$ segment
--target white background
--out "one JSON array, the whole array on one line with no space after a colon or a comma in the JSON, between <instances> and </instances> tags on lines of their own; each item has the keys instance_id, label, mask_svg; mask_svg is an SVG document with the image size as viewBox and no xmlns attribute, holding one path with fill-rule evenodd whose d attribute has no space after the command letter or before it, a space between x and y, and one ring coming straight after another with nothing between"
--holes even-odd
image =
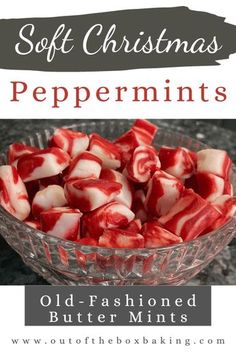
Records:
<instances>
[{"instance_id":1,"label":"white background","mask_svg":"<svg viewBox=\"0 0 236 353\"><path fill-rule=\"evenodd\" d=\"M149 70L145 69L112 72L82 73L56 73L25 71L0 70L0 118L7 118L131 118L139 117L154 118L235 118L236 84L236 54L232 54L229 60L221 60L222 66L153 69ZM75 86L89 86L92 93L97 86L107 86L111 88L118 86L125 86L132 87L138 85L164 87L165 79L169 79L176 85L199 87L204 81L208 86L212 98L214 97L213 90L218 86L227 86L228 98L226 102L218 103L213 100L207 103L201 102L198 94L194 103L158 102L133 102L113 103L112 94L110 102L101 103L92 98L79 109L73 108L74 102L72 94L68 101L62 104L60 109L52 109L52 93L49 87L65 85L69 89ZM234 1L211 1L197 0L191 1L177 0L159 1L143 0L129 1L125 0L113 1L78 1L72 0L44 1L24 1L9 1L1 3L1 18L31 17L72 15L115 10L136 8L170 6L187 6L191 9L210 12L225 17L227 22L236 24L236 11L234 11ZM28 83L29 87L27 94L22 95L21 103L10 102L12 94L12 87L10 83L12 81L24 81ZM33 102L32 91L36 86L43 86L48 90L47 100L42 103Z\"/></svg>"},{"instance_id":2,"label":"white background","mask_svg":"<svg viewBox=\"0 0 236 353\"><path fill-rule=\"evenodd\" d=\"M1 348L7 348L7 352L51 352L61 352L65 353L68 349L72 352L94 352L110 353L111 351L115 353L136 351L136 353L151 352L198 352L224 352L231 353L235 352L236 343L235 330L235 322L236 308L235 304L236 290L236 286L216 286L212 287L212 326L198 327L163 327L159 326L127 327L91 327L87 326L83 327L51 327L36 327L24 326L24 288L19 286L15 287L10 286L0 287L1 292L0 313L1 311L0 323L0 344ZM64 338L81 338L89 336L93 336L97 337L102 336L115 338L117 335L121 338L140 337L158 337L162 336L167 338L171 336L177 338L190 338L196 341L201 338L208 339L223 338L225 341L225 345L208 344L202 345L197 344L189 346L179 345L126 345L77 345L37 345L33 344L25 345L20 344L16 345L11 344L11 338L41 338L46 340Z\"/></svg>"}]
</instances>

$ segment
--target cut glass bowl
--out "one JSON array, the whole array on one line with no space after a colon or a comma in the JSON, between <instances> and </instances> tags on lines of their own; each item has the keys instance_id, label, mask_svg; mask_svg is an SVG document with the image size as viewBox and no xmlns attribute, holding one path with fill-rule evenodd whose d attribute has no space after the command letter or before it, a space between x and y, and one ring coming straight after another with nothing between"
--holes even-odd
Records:
<instances>
[{"instance_id":1,"label":"cut glass bowl","mask_svg":"<svg viewBox=\"0 0 236 353\"><path fill-rule=\"evenodd\" d=\"M219 229L191 241L170 246L153 249L115 249L87 246L59 239L29 227L8 213L0 205L0 232L8 243L22 258L27 265L50 283L56 285L179 285L187 282L209 264L218 253L233 239L236 229L236 218L234 217L226 224ZM85 123L78 123L66 127L90 133L96 132L111 140L116 138L129 129L133 122L128 120L102 120L93 122L89 121ZM157 147L162 145L175 146L183 146L195 151L205 148L207 146L191 138L172 131L167 131L160 128L154 143ZM55 129L51 128L32 135L22 142L42 148L46 146L48 139ZM7 164L6 153L1 153L0 158L0 165ZM233 186L236 191L236 170L233 166L232 179Z\"/></svg>"}]
</instances>

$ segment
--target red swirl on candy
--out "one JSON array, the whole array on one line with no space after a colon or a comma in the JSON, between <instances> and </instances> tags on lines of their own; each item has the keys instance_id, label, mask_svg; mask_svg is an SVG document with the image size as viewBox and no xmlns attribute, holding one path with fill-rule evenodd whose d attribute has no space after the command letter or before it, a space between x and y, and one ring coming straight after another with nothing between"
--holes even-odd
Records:
<instances>
[{"instance_id":1,"label":"red swirl on candy","mask_svg":"<svg viewBox=\"0 0 236 353\"><path fill-rule=\"evenodd\" d=\"M131 155L136 147L143 145L149 145L152 143L155 136L158 130L158 127L151 123L145 120L138 119L133 125L130 130L126 132L115 141L115 145L118 147L121 152L122 164L124 167L131 157Z\"/></svg>"},{"instance_id":2,"label":"red swirl on candy","mask_svg":"<svg viewBox=\"0 0 236 353\"><path fill-rule=\"evenodd\" d=\"M126 206L118 202L114 201L98 208L91 212L83 216L82 222L83 232L85 236L93 237L97 240L102 234L105 229L118 228L124 228L128 226L135 216L133 212Z\"/></svg>"},{"instance_id":3,"label":"red swirl on candy","mask_svg":"<svg viewBox=\"0 0 236 353\"><path fill-rule=\"evenodd\" d=\"M184 187L180 180L173 176L161 170L156 171L149 183L145 202L145 206L149 214L155 217L162 216L168 213L170 209L177 201L180 197Z\"/></svg>"},{"instance_id":4,"label":"red swirl on candy","mask_svg":"<svg viewBox=\"0 0 236 353\"><path fill-rule=\"evenodd\" d=\"M145 223L140 233L144 236L145 243L145 247L150 248L154 248L162 246L166 246L174 244L183 242L182 238L161 227L159 222L155 220Z\"/></svg>"},{"instance_id":5,"label":"red swirl on candy","mask_svg":"<svg viewBox=\"0 0 236 353\"><path fill-rule=\"evenodd\" d=\"M9 164L13 164L13 162L16 167L17 163L17 162L19 158L25 156L23 155L28 155L37 152L41 151L40 150L39 148L31 146L21 143L14 143L10 145L8 151L8 158Z\"/></svg>"},{"instance_id":6,"label":"red swirl on candy","mask_svg":"<svg viewBox=\"0 0 236 353\"><path fill-rule=\"evenodd\" d=\"M98 157L102 160L102 164L104 168L118 169L121 165L121 155L119 149L111 142L95 133L94 133L90 135L90 140L89 151Z\"/></svg>"},{"instance_id":7,"label":"red swirl on candy","mask_svg":"<svg viewBox=\"0 0 236 353\"><path fill-rule=\"evenodd\" d=\"M190 189L186 189L182 194L178 201L174 204L166 215L159 218L159 221L162 226L171 232L183 238L183 240L190 240L194 239L201 234L212 224L216 221L219 215L215 208L205 200L195 193Z\"/></svg>"},{"instance_id":8,"label":"red swirl on candy","mask_svg":"<svg viewBox=\"0 0 236 353\"><path fill-rule=\"evenodd\" d=\"M0 166L0 205L7 210L7 211L20 220L25 220L29 216L30 212L30 205L28 199L28 195L24 184L17 171L15 167L9 166Z\"/></svg>"},{"instance_id":9,"label":"red swirl on candy","mask_svg":"<svg viewBox=\"0 0 236 353\"><path fill-rule=\"evenodd\" d=\"M127 164L125 170L125 172L128 178L132 181L136 183L144 183L148 181L153 173L158 169L159 169L161 165L156 151L153 147L149 146L139 146L134 150L130 160Z\"/></svg>"},{"instance_id":10,"label":"red swirl on candy","mask_svg":"<svg viewBox=\"0 0 236 353\"><path fill-rule=\"evenodd\" d=\"M49 185L49 186L37 192L32 202L32 213L35 219L38 219L40 215L43 211L45 211L54 207L61 207L66 205L67 201L64 194L64 190L61 186L57 185Z\"/></svg>"},{"instance_id":11,"label":"red swirl on candy","mask_svg":"<svg viewBox=\"0 0 236 353\"><path fill-rule=\"evenodd\" d=\"M80 220L82 213L77 209L72 209L68 207L56 207L58 208L53 208L49 210L41 212L40 216L41 228L45 233L58 237L62 239L75 241L80 238Z\"/></svg>"},{"instance_id":12,"label":"red swirl on candy","mask_svg":"<svg viewBox=\"0 0 236 353\"><path fill-rule=\"evenodd\" d=\"M0 205L17 218L36 230L58 238L71 241L84 246L98 246L112 248L156 248L175 244L194 239L222 226L234 216L236 209L236 199L233 195L233 187L230 179L231 161L226 151L214 149L205 149L196 153L182 146L163 146L158 149L153 144L158 127L148 121L139 119L122 135L113 142L95 133L88 135L84 132L61 128L56 129L48 142L48 148L42 149L21 143L13 143L8 149L8 165L0 167ZM79 265L84 266L98 255L94 252L86 255L76 249L75 255ZM60 243L58 247L62 264L67 264L68 258L66 249ZM51 256L45 242L45 252L50 262ZM144 269L148 272L149 266L147 261ZM100 258L101 262L106 260Z\"/></svg>"},{"instance_id":13,"label":"red swirl on candy","mask_svg":"<svg viewBox=\"0 0 236 353\"><path fill-rule=\"evenodd\" d=\"M17 167L19 174L24 182L40 179L57 175L63 171L64 169L68 167L70 162L70 158L68 154L59 148L52 147L54 148L48 148L32 154L21 157L18 162Z\"/></svg>"},{"instance_id":14,"label":"red swirl on candy","mask_svg":"<svg viewBox=\"0 0 236 353\"><path fill-rule=\"evenodd\" d=\"M69 204L73 207L79 207L82 212L88 212L93 210L103 205L108 203L113 200L119 193L122 187L120 183L112 182L104 180L98 179L84 179L80 180L69 181L65 185L65 195L67 199Z\"/></svg>"},{"instance_id":15,"label":"red swirl on candy","mask_svg":"<svg viewBox=\"0 0 236 353\"><path fill-rule=\"evenodd\" d=\"M161 164L163 170L172 175L178 178L182 178L185 179L190 177L194 172L196 161L196 155L192 152L185 148L181 147L173 148L165 146L162 146L159 152L159 156Z\"/></svg>"},{"instance_id":16,"label":"red swirl on candy","mask_svg":"<svg viewBox=\"0 0 236 353\"><path fill-rule=\"evenodd\" d=\"M99 178L102 168L102 160L95 155L87 151L77 155L71 162L68 171L65 178L67 181L79 179L93 178L95 179Z\"/></svg>"},{"instance_id":17,"label":"red swirl on candy","mask_svg":"<svg viewBox=\"0 0 236 353\"><path fill-rule=\"evenodd\" d=\"M106 180L116 182L121 184L121 189L119 193L115 196L115 200L116 200L124 204L128 207L130 208L132 204L133 194L132 187L130 181L121 173L111 169L103 169L101 173L100 178Z\"/></svg>"},{"instance_id":18,"label":"red swirl on candy","mask_svg":"<svg viewBox=\"0 0 236 353\"><path fill-rule=\"evenodd\" d=\"M52 147L58 147L66 152L72 157L76 156L78 154L87 150L89 143L89 137L85 134L81 132L71 130L62 128L57 128L59 129L56 129L53 135L50 139L49 142L49 146Z\"/></svg>"}]
</instances>

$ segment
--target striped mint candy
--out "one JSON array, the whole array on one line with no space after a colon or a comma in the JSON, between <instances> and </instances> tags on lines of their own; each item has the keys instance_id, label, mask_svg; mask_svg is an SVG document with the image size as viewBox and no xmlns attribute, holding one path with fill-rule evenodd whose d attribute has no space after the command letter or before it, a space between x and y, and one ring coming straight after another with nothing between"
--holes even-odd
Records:
<instances>
[{"instance_id":1,"label":"striped mint candy","mask_svg":"<svg viewBox=\"0 0 236 353\"><path fill-rule=\"evenodd\" d=\"M101 172L102 166L102 161L99 157L87 151L78 155L72 160L65 178L67 182L68 181L76 179L95 178L99 178Z\"/></svg>"},{"instance_id":2,"label":"striped mint candy","mask_svg":"<svg viewBox=\"0 0 236 353\"><path fill-rule=\"evenodd\" d=\"M166 246L183 242L182 238L161 227L159 222L155 220L153 220L144 224L142 228L140 233L144 236L145 243L145 247L150 248L154 248L159 247Z\"/></svg>"},{"instance_id":3,"label":"striped mint candy","mask_svg":"<svg viewBox=\"0 0 236 353\"><path fill-rule=\"evenodd\" d=\"M120 168L121 164L121 156L120 152L118 148L115 144L95 133L91 134L90 133L89 139L90 137L89 151L101 159L102 161L103 168L107 168L116 169Z\"/></svg>"},{"instance_id":4,"label":"striped mint candy","mask_svg":"<svg viewBox=\"0 0 236 353\"><path fill-rule=\"evenodd\" d=\"M97 208L114 200L114 199L119 193L121 189L122 185L119 183L109 181L100 179L82 179L80 180L73 180L66 183L64 189L65 191L65 195L69 205L72 207L80 208L81 212L88 212L96 209Z\"/></svg>"},{"instance_id":5,"label":"striped mint candy","mask_svg":"<svg viewBox=\"0 0 236 353\"><path fill-rule=\"evenodd\" d=\"M121 184L121 189L119 193L115 198L116 201L118 201L123 204L130 208L132 204L132 200L133 198L132 193L132 189L131 184L125 176L119 172L116 171L111 169L102 169L100 177L101 179L110 181L117 182Z\"/></svg>"},{"instance_id":6,"label":"striped mint candy","mask_svg":"<svg viewBox=\"0 0 236 353\"><path fill-rule=\"evenodd\" d=\"M96 239L102 234L104 229L123 228L129 225L129 223L133 220L135 216L133 212L126 206L116 201L113 201L83 216L82 223L83 235L92 237Z\"/></svg>"},{"instance_id":7,"label":"striped mint candy","mask_svg":"<svg viewBox=\"0 0 236 353\"><path fill-rule=\"evenodd\" d=\"M150 145L152 142L159 128L155 125L146 120L141 119L137 119L131 128L131 129L126 132L121 136L117 139L115 141L115 145L119 147L119 148L122 153L122 158L124 163L128 161L134 149L139 146L144 145Z\"/></svg>"},{"instance_id":8,"label":"striped mint candy","mask_svg":"<svg viewBox=\"0 0 236 353\"><path fill-rule=\"evenodd\" d=\"M49 186L37 192L32 202L32 213L34 217L35 218L39 218L41 212L42 212L55 207L61 207L66 205L67 201L64 194L64 190L61 186L57 185L49 185Z\"/></svg>"},{"instance_id":9,"label":"striped mint candy","mask_svg":"<svg viewBox=\"0 0 236 353\"><path fill-rule=\"evenodd\" d=\"M49 141L49 146L52 147L58 147L65 151L66 152L72 157L76 156L76 155L85 151L86 151L89 145L89 138L85 133L77 131L75 131L63 128L57 128Z\"/></svg>"},{"instance_id":10,"label":"striped mint candy","mask_svg":"<svg viewBox=\"0 0 236 353\"><path fill-rule=\"evenodd\" d=\"M144 183L148 181L156 170L160 168L160 162L156 151L153 147L149 146L139 146L134 150L130 160L127 164L124 173L131 180L136 183Z\"/></svg>"},{"instance_id":11,"label":"striped mint candy","mask_svg":"<svg viewBox=\"0 0 236 353\"><path fill-rule=\"evenodd\" d=\"M14 216L20 220L25 220L29 216L30 212L30 205L28 200L28 196L26 188L15 167L7 165L0 167L0 205L10 213Z\"/></svg>"},{"instance_id":12,"label":"striped mint candy","mask_svg":"<svg viewBox=\"0 0 236 353\"><path fill-rule=\"evenodd\" d=\"M225 179L228 179L232 163L232 162L228 155L226 151L221 150L217 149L207 149L197 152L197 171L199 172L203 172L210 173Z\"/></svg>"},{"instance_id":13,"label":"striped mint candy","mask_svg":"<svg viewBox=\"0 0 236 353\"><path fill-rule=\"evenodd\" d=\"M219 197L211 204L217 210L219 214L219 218L211 225L211 230L213 229L217 229L219 228L235 215L236 209L236 197L233 197L229 195L223 195Z\"/></svg>"},{"instance_id":14,"label":"striped mint candy","mask_svg":"<svg viewBox=\"0 0 236 353\"><path fill-rule=\"evenodd\" d=\"M161 164L161 168L169 174L181 179L185 179L190 177L194 173L196 161L196 154L183 147L172 148L171 147L164 146L160 148L159 155L160 160Z\"/></svg>"},{"instance_id":15,"label":"striped mint candy","mask_svg":"<svg viewBox=\"0 0 236 353\"><path fill-rule=\"evenodd\" d=\"M56 207L49 210L45 211L40 214L40 219L41 227L42 231L48 234L62 239L74 241L80 238L80 221L82 214L79 209L74 209L67 207Z\"/></svg>"},{"instance_id":16,"label":"striped mint candy","mask_svg":"<svg viewBox=\"0 0 236 353\"><path fill-rule=\"evenodd\" d=\"M57 175L61 173L65 168L67 168L70 162L70 158L68 154L62 150L53 146L52 148L48 148L32 154L21 157L18 162L17 168L19 174L24 182L40 179Z\"/></svg>"},{"instance_id":17,"label":"striped mint candy","mask_svg":"<svg viewBox=\"0 0 236 353\"><path fill-rule=\"evenodd\" d=\"M228 182L226 183L224 179L211 173L201 172L197 172L195 176L197 185L197 193L203 198L210 202L214 202L219 196L223 195L225 190L228 186Z\"/></svg>"},{"instance_id":18,"label":"striped mint candy","mask_svg":"<svg viewBox=\"0 0 236 353\"><path fill-rule=\"evenodd\" d=\"M22 143L14 143L10 145L8 151L8 160L9 164L14 164L12 165L17 166L17 162L19 158L25 156L23 155L27 155L40 151L40 149L36 147L27 145Z\"/></svg>"},{"instance_id":19,"label":"striped mint candy","mask_svg":"<svg viewBox=\"0 0 236 353\"><path fill-rule=\"evenodd\" d=\"M166 215L159 218L159 221L162 226L171 232L177 235L182 237L184 241L194 239L204 232L210 225L214 223L219 216L219 214L216 210L212 205L202 198L191 189L185 189L182 194L180 198L172 207Z\"/></svg>"},{"instance_id":20,"label":"striped mint candy","mask_svg":"<svg viewBox=\"0 0 236 353\"><path fill-rule=\"evenodd\" d=\"M156 171L148 185L148 189L146 198L145 202L145 206L148 214L155 217L166 215L172 207L179 199L184 189L184 187L180 180L173 176L161 170Z\"/></svg>"},{"instance_id":21,"label":"striped mint candy","mask_svg":"<svg viewBox=\"0 0 236 353\"><path fill-rule=\"evenodd\" d=\"M139 142L139 145L151 145L156 134L158 130L158 127L150 122L146 120L142 119L137 119L133 125L131 129L132 130L134 131L136 135Z\"/></svg>"}]
</instances>

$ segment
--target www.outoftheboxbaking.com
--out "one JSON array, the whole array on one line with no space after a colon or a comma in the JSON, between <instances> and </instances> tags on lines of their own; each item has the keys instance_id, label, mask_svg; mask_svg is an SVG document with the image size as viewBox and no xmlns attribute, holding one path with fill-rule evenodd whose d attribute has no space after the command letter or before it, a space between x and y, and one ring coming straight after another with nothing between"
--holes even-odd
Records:
<instances>
[{"instance_id":1,"label":"www.outoftheboxbaking.com","mask_svg":"<svg viewBox=\"0 0 236 353\"><path fill-rule=\"evenodd\" d=\"M51 338L47 340L40 338L11 338L11 343L14 345L39 345L43 344L56 345L102 345L106 344L111 345L151 345L164 346L177 345L181 346L206 345L216 346L217 345L226 345L227 343L225 339L221 337L213 337L215 338L207 337L203 337L193 340L195 339L184 337L178 337L166 336L152 337L146 336L128 337L114 336L108 337L96 336L84 336L86 337L74 338L69 337L65 338Z\"/></svg>"}]
</instances>

